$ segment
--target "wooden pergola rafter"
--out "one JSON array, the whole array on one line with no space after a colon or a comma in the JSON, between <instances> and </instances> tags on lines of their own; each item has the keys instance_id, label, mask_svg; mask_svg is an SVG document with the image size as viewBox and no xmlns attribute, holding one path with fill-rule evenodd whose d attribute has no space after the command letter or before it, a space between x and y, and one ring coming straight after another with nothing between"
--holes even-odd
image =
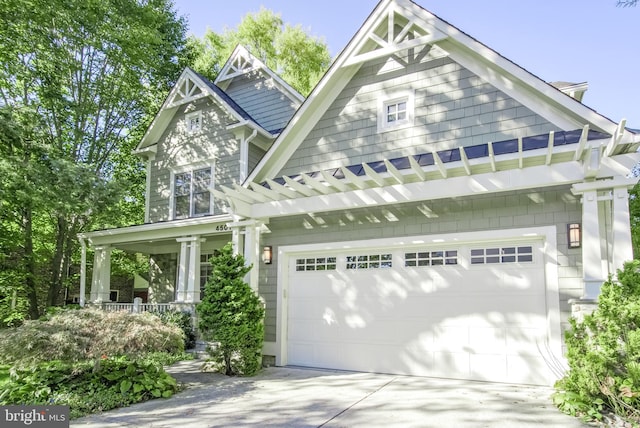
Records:
<instances>
[{"instance_id":1,"label":"wooden pergola rafter","mask_svg":"<svg viewBox=\"0 0 640 428\"><path fill-rule=\"evenodd\" d=\"M549 166L562 163L577 162L582 164L586 175L594 175L594 165L600 165L601 157L607 157L616 150L621 143L621 138L615 135L608 139L601 133L599 138L589 140L589 126L585 125L581 131L579 139L574 142L554 146L555 139L562 136L552 130L546 138L546 144L540 144L534 149L527 149L523 138L518 138L514 144L518 149L508 153L496 153L496 142L487 142L485 155L472 157L468 148L461 147L447 152L444 160L441 152L433 151L420 156L409 156L402 161L402 167L398 167L398 160L384 159L380 162L364 163L360 165L343 166L332 170L325 170L312 173L303 173L295 177L284 176L279 179L269 179L262 183L248 183L246 187L235 184L232 188L221 186L223 192L216 192L217 196L226 198L229 202L238 201L245 204L255 204L291 201L298 199L373 189L419 182L433 181L482 174L524 169L530 166ZM432 156L433 162L418 161L425 156ZM454 159L454 153L459 153L459 158ZM589 148L588 141L596 144Z\"/></svg>"}]
</instances>

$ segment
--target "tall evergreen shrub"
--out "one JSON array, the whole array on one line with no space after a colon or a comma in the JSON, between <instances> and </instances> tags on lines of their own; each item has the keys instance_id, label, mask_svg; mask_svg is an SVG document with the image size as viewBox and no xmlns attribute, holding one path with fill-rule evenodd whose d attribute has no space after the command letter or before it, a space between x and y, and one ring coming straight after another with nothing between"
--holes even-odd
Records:
<instances>
[{"instance_id":1,"label":"tall evergreen shrub","mask_svg":"<svg viewBox=\"0 0 640 428\"><path fill-rule=\"evenodd\" d=\"M264 336L263 320L265 311L262 303L257 295L243 279L253 266L246 266L244 256L234 255L231 244L226 244L211 260L213 273L205 286L204 295L197 308L199 318L198 327L205 340L215 342L216 346L209 350L212 360L221 366L226 375L252 375L258 372L261 366L261 355Z\"/></svg>"}]
</instances>

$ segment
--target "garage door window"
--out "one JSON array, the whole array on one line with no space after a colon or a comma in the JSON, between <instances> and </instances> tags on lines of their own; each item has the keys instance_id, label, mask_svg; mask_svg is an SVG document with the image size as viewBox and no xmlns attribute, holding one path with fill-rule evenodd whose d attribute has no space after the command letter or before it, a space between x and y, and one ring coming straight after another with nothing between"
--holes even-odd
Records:
<instances>
[{"instance_id":1,"label":"garage door window","mask_svg":"<svg viewBox=\"0 0 640 428\"><path fill-rule=\"evenodd\" d=\"M493 248L471 249L471 264L477 264L517 263L528 263L533 262L533 252L531 246L522 246L518 247L509 247Z\"/></svg>"},{"instance_id":2,"label":"garage door window","mask_svg":"<svg viewBox=\"0 0 640 428\"><path fill-rule=\"evenodd\" d=\"M296 259L296 271L300 272L303 271L317 271L336 270L336 257L319 257L317 258L304 258Z\"/></svg>"},{"instance_id":3,"label":"garage door window","mask_svg":"<svg viewBox=\"0 0 640 428\"><path fill-rule=\"evenodd\" d=\"M450 250L448 251L429 251L405 253L405 267L423 267L430 266L453 265L458 265L458 254L457 250Z\"/></svg>"},{"instance_id":4,"label":"garage door window","mask_svg":"<svg viewBox=\"0 0 640 428\"><path fill-rule=\"evenodd\" d=\"M372 255L367 255L347 256L346 263L346 268L351 270L364 269L391 268L392 266L392 254L374 254Z\"/></svg>"}]
</instances>

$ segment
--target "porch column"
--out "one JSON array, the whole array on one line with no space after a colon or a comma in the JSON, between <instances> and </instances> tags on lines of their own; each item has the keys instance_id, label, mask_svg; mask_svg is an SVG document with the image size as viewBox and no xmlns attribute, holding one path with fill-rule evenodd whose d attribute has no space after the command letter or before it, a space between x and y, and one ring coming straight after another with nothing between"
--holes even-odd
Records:
<instances>
[{"instance_id":1,"label":"porch column","mask_svg":"<svg viewBox=\"0 0 640 428\"><path fill-rule=\"evenodd\" d=\"M178 264L178 273L177 278L176 287L175 302L185 302L185 297L187 278L188 248L188 240L191 238L177 238L176 241L180 243L180 250Z\"/></svg>"},{"instance_id":2,"label":"porch column","mask_svg":"<svg viewBox=\"0 0 640 428\"><path fill-rule=\"evenodd\" d=\"M181 245L178 267L178 275L176 287L176 302L193 303L199 301L200 259L200 236L190 236L176 239Z\"/></svg>"},{"instance_id":3,"label":"porch column","mask_svg":"<svg viewBox=\"0 0 640 428\"><path fill-rule=\"evenodd\" d=\"M238 226L232 226L232 246L234 254L241 254L243 250L244 244L244 237L240 227Z\"/></svg>"},{"instance_id":4,"label":"porch column","mask_svg":"<svg viewBox=\"0 0 640 428\"><path fill-rule=\"evenodd\" d=\"M629 196L627 187L622 187L614 188L612 194L613 199L612 206L613 213L612 218L612 238L613 244L612 267L612 273L618 272L616 271L622 268L624 263L633 259L633 254L630 225L629 202L628 200Z\"/></svg>"},{"instance_id":5,"label":"porch column","mask_svg":"<svg viewBox=\"0 0 640 428\"><path fill-rule=\"evenodd\" d=\"M605 276L602 267L602 258L600 228L597 190L590 190L583 193L582 202L582 206L583 210L582 215L582 255L583 277L584 283L583 298L588 299L597 299L600 293L601 286L605 280Z\"/></svg>"},{"instance_id":6,"label":"porch column","mask_svg":"<svg viewBox=\"0 0 640 428\"><path fill-rule=\"evenodd\" d=\"M244 257L247 265L253 264L253 268L248 273L245 280L253 290L257 292L259 283L258 277L259 273L260 253L259 242L261 223L257 222L253 222L245 227L245 236Z\"/></svg>"},{"instance_id":7,"label":"porch column","mask_svg":"<svg viewBox=\"0 0 640 428\"><path fill-rule=\"evenodd\" d=\"M91 295L90 297L92 302L96 303L109 302L110 300L110 260L111 248L107 245L95 247L95 251L94 260L92 280Z\"/></svg>"},{"instance_id":8,"label":"porch column","mask_svg":"<svg viewBox=\"0 0 640 428\"><path fill-rule=\"evenodd\" d=\"M81 307L85 306L86 282L86 244L84 238L80 238L81 250L80 278L80 290L79 303Z\"/></svg>"},{"instance_id":9,"label":"porch column","mask_svg":"<svg viewBox=\"0 0 640 428\"><path fill-rule=\"evenodd\" d=\"M192 238L191 242L189 244L189 262L186 291L185 296L185 302L192 303L201 301L200 300L200 238L197 236Z\"/></svg>"}]
</instances>

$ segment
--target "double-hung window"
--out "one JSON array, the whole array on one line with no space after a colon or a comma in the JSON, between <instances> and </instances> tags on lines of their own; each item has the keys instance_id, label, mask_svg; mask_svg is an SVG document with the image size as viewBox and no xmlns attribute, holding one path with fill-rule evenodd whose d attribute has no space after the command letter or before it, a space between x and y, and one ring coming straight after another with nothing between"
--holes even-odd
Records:
<instances>
[{"instance_id":1,"label":"double-hung window","mask_svg":"<svg viewBox=\"0 0 640 428\"><path fill-rule=\"evenodd\" d=\"M174 174L174 219L200 216L212 213L211 198L210 190L212 182L212 171L211 167L201 168Z\"/></svg>"}]
</instances>

